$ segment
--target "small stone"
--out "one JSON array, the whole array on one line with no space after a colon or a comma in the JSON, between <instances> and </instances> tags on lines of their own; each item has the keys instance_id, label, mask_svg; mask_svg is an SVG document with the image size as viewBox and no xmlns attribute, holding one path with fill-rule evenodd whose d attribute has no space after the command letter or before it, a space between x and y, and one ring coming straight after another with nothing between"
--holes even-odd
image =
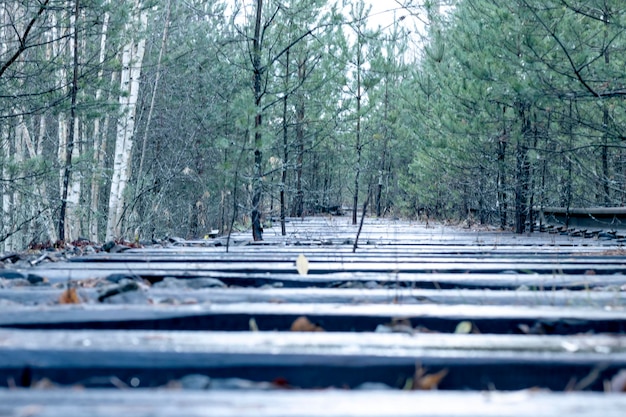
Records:
<instances>
[{"instance_id":1,"label":"small stone","mask_svg":"<svg viewBox=\"0 0 626 417\"><path fill-rule=\"evenodd\" d=\"M206 277L207 278L198 278L184 279L187 283L189 288L195 289L208 288L224 288L227 286L223 282L219 280L214 278L210 278Z\"/></svg>"},{"instance_id":2,"label":"small stone","mask_svg":"<svg viewBox=\"0 0 626 417\"><path fill-rule=\"evenodd\" d=\"M30 284L35 285L43 284L47 283L47 279L38 275L29 273L27 277L27 280Z\"/></svg>"},{"instance_id":3,"label":"small stone","mask_svg":"<svg viewBox=\"0 0 626 417\"><path fill-rule=\"evenodd\" d=\"M15 253L9 253L11 254L7 254L0 257L0 261L4 262L13 263L17 263L18 261L22 259L22 258L19 254Z\"/></svg>"},{"instance_id":4,"label":"small stone","mask_svg":"<svg viewBox=\"0 0 626 417\"><path fill-rule=\"evenodd\" d=\"M131 249L131 247L126 245L123 245L117 244L111 248L110 253L121 253Z\"/></svg>"},{"instance_id":5,"label":"small stone","mask_svg":"<svg viewBox=\"0 0 626 417\"><path fill-rule=\"evenodd\" d=\"M182 389L197 390L205 390L211 388L211 378L205 375L195 374L187 375L180 379Z\"/></svg>"},{"instance_id":6,"label":"small stone","mask_svg":"<svg viewBox=\"0 0 626 417\"><path fill-rule=\"evenodd\" d=\"M106 280L108 281L116 284L123 280L136 281L140 282L142 281L141 277L139 277L135 275L130 275L118 273L115 274L107 275Z\"/></svg>"},{"instance_id":7,"label":"small stone","mask_svg":"<svg viewBox=\"0 0 626 417\"><path fill-rule=\"evenodd\" d=\"M0 270L0 278L8 279L9 280L18 279L22 279L26 280L27 277L23 274L17 271L8 269L2 269L4 270Z\"/></svg>"},{"instance_id":8,"label":"small stone","mask_svg":"<svg viewBox=\"0 0 626 417\"><path fill-rule=\"evenodd\" d=\"M223 288L227 286L220 280L212 278L182 278L166 277L161 281L157 282L152 286L155 288L182 289L191 289L214 288Z\"/></svg>"},{"instance_id":9,"label":"small stone","mask_svg":"<svg viewBox=\"0 0 626 417\"><path fill-rule=\"evenodd\" d=\"M126 304L143 305L152 303L151 299L147 295L145 291L137 290L139 291L135 291L125 292L110 296L100 301L105 304L114 304L119 305Z\"/></svg>"},{"instance_id":10,"label":"small stone","mask_svg":"<svg viewBox=\"0 0 626 417\"><path fill-rule=\"evenodd\" d=\"M99 291L98 301L103 302L109 298L120 294L140 290L140 285L136 281L130 280L120 280L118 284L113 286L107 287Z\"/></svg>"},{"instance_id":11,"label":"small stone","mask_svg":"<svg viewBox=\"0 0 626 417\"><path fill-rule=\"evenodd\" d=\"M109 241L102 245L102 250L108 252L110 252L111 248L113 248L114 247L116 243L113 241Z\"/></svg>"}]
</instances>

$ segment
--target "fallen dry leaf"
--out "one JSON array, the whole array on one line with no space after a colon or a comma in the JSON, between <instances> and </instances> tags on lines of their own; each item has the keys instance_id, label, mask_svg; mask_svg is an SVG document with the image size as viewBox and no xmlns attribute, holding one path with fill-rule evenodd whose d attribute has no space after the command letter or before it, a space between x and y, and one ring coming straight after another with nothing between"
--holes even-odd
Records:
<instances>
[{"instance_id":1,"label":"fallen dry leaf","mask_svg":"<svg viewBox=\"0 0 626 417\"><path fill-rule=\"evenodd\" d=\"M313 323L305 316L301 316L296 319L292 324L290 330L296 332L322 332L325 330L320 326Z\"/></svg>"},{"instance_id":2,"label":"fallen dry leaf","mask_svg":"<svg viewBox=\"0 0 626 417\"><path fill-rule=\"evenodd\" d=\"M449 372L447 368L445 368L436 373L432 374L427 374L427 370L419 365L416 365L415 373L410 386L410 390L437 390L439 384L445 377Z\"/></svg>"},{"instance_id":3,"label":"fallen dry leaf","mask_svg":"<svg viewBox=\"0 0 626 417\"><path fill-rule=\"evenodd\" d=\"M78 304L82 303L82 301L78 295L76 289L76 288L71 287L73 288L69 288L63 292L60 296L58 300L60 304Z\"/></svg>"},{"instance_id":4,"label":"fallen dry leaf","mask_svg":"<svg viewBox=\"0 0 626 417\"><path fill-rule=\"evenodd\" d=\"M296 268L298 272L301 276L305 276L308 274L309 268L309 262L305 255L301 254L300 254L296 261Z\"/></svg>"}]
</instances>

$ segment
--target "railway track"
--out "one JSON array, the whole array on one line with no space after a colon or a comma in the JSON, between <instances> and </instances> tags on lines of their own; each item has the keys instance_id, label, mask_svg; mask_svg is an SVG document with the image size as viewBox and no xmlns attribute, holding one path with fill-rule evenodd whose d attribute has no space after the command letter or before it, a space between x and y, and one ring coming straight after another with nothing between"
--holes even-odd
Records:
<instances>
[{"instance_id":1,"label":"railway track","mask_svg":"<svg viewBox=\"0 0 626 417\"><path fill-rule=\"evenodd\" d=\"M262 243L249 242L246 234L233 236L227 251L224 239L189 241L174 238L171 244L82 255L59 261L55 256L38 257L30 264L6 264L0 277L0 416L148 415L301 416L388 416L421 415L453 416L622 415L626 399L620 392L626 387L626 253L617 239L593 239L546 233L519 235L368 219L354 251L356 228L342 218L292 219L286 238L269 228Z\"/></svg>"}]
</instances>

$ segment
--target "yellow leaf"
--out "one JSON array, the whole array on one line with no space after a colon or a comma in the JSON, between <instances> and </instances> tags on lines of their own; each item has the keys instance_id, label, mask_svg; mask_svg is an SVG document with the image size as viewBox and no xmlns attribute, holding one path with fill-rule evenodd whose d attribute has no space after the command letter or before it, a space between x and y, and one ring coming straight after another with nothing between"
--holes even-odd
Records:
<instances>
[{"instance_id":1,"label":"yellow leaf","mask_svg":"<svg viewBox=\"0 0 626 417\"><path fill-rule=\"evenodd\" d=\"M453 332L456 334L467 334L471 333L472 329L472 323L468 321L461 321L456 327L455 331Z\"/></svg>"},{"instance_id":2,"label":"yellow leaf","mask_svg":"<svg viewBox=\"0 0 626 417\"><path fill-rule=\"evenodd\" d=\"M307 258L302 254L300 254L296 262L296 266L297 270L300 275L305 276L308 274L309 268L309 262Z\"/></svg>"}]
</instances>

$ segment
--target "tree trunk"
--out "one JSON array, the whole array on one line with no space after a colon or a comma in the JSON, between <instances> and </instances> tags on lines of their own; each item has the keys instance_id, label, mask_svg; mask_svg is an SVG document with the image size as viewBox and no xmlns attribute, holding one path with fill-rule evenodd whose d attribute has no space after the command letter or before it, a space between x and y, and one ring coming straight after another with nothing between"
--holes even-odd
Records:
<instances>
[{"instance_id":1,"label":"tree trunk","mask_svg":"<svg viewBox=\"0 0 626 417\"><path fill-rule=\"evenodd\" d=\"M10 183L10 173L8 167L8 162L11 154L10 137L9 127L5 124L0 125L0 157L4 163L2 165L2 177L3 181L0 183L2 195L2 233L0 236L0 243L3 243L2 247L4 252L10 252L14 250L11 238L13 221L12 214L14 212L12 202L12 197Z\"/></svg>"},{"instance_id":2,"label":"tree trunk","mask_svg":"<svg viewBox=\"0 0 626 417\"><path fill-rule=\"evenodd\" d=\"M262 100L262 81L263 69L261 65L261 30L262 18L263 0L257 0L256 7L256 17L255 21L252 57L253 62L253 83L256 114L255 118L254 143L254 171L251 219L252 223L252 232L254 241L259 241L263 240L262 235L263 231L261 223L261 215L262 181L263 171L262 164L263 160L262 151L262 110L261 106Z\"/></svg>"},{"instance_id":3,"label":"tree trunk","mask_svg":"<svg viewBox=\"0 0 626 417\"><path fill-rule=\"evenodd\" d=\"M122 236L121 222L124 209L124 194L130 174L131 153L132 151L136 108L139 91L139 82L143 57L145 49L145 38L143 34L147 25L147 13L143 11L137 16L141 38L136 42L134 38L124 46L122 54L121 91L119 102L123 114L118 119L113 169L107 221L106 240ZM140 0L135 3L135 10L140 10Z\"/></svg>"},{"instance_id":4,"label":"tree trunk","mask_svg":"<svg viewBox=\"0 0 626 417\"><path fill-rule=\"evenodd\" d=\"M302 217L304 214L304 196L302 180L303 176L303 164L305 148L305 132L304 128L305 120L305 96L299 95L296 111L296 136L297 150L296 173L296 195L292 210L295 217ZM306 78L306 57L299 62L298 69L298 78L301 85Z\"/></svg>"},{"instance_id":5,"label":"tree trunk","mask_svg":"<svg viewBox=\"0 0 626 417\"><path fill-rule=\"evenodd\" d=\"M507 195L506 191L507 187L506 170L506 152L508 137L508 133L506 123L506 107L503 107L503 111L502 115L503 119L503 129L502 134L497 143L498 148L497 149L498 173L497 183L498 191L497 204L500 220L500 228L505 229L508 224L507 214L508 208Z\"/></svg>"},{"instance_id":6,"label":"tree trunk","mask_svg":"<svg viewBox=\"0 0 626 417\"><path fill-rule=\"evenodd\" d=\"M72 180L72 161L74 157L78 157L79 148L75 146L75 140L77 136L78 127L76 110L78 86L78 26L80 6L79 0L75 0L73 12L70 19L70 26L73 31L69 37L70 41L69 53L72 64L72 77L70 85L70 116L69 125L63 112L59 116L59 159L63 167L61 178L61 201L57 234L61 241L70 241L77 238L79 222L76 215L76 209L79 203L80 189L80 183L78 179ZM57 81L61 87L65 84L66 69L60 69Z\"/></svg>"},{"instance_id":7,"label":"tree trunk","mask_svg":"<svg viewBox=\"0 0 626 417\"><path fill-rule=\"evenodd\" d=\"M569 225L569 211L571 207L573 196L573 170L572 157L570 153L573 152L574 134L574 124L573 115L572 102L570 99L569 104L569 118L567 123L568 131L568 140L569 146L567 150L566 156L567 178L565 190L566 222L566 227L570 226Z\"/></svg>"},{"instance_id":8,"label":"tree trunk","mask_svg":"<svg viewBox=\"0 0 626 417\"><path fill-rule=\"evenodd\" d=\"M376 213L377 217L381 217L383 213L382 206L382 194L384 183L384 175L386 171L387 155L387 150L389 138L388 126L389 100L389 94L388 87L389 81L388 77L385 81L384 110L383 144L381 152L378 183L376 193Z\"/></svg>"},{"instance_id":9,"label":"tree trunk","mask_svg":"<svg viewBox=\"0 0 626 417\"><path fill-rule=\"evenodd\" d=\"M602 180L603 190L603 204L608 207L612 205L610 195L610 179L611 177L609 167L609 149L608 145L609 137L609 111L607 103L603 103L603 142L601 155L603 176ZM604 52L604 59L605 67L608 69L610 62L610 53L609 55L608 47ZM610 11L604 9L602 17L603 21L608 27ZM604 33L605 40L606 40L608 29Z\"/></svg>"},{"instance_id":10,"label":"tree trunk","mask_svg":"<svg viewBox=\"0 0 626 417\"><path fill-rule=\"evenodd\" d=\"M284 86L283 109L283 158L281 168L280 200L280 212L281 234L282 236L286 236L286 197L287 165L289 156L288 135L288 114L287 110L288 106L290 69L290 50L287 49L285 61L285 75Z\"/></svg>"},{"instance_id":11,"label":"tree trunk","mask_svg":"<svg viewBox=\"0 0 626 417\"><path fill-rule=\"evenodd\" d=\"M528 152L529 135L531 134L531 121L529 113L529 106L524 103L518 104L518 114L521 125L521 131L517 141L516 152L516 170L515 193L515 231L519 234L524 233L528 216L529 177L530 173L529 169Z\"/></svg>"},{"instance_id":12,"label":"tree trunk","mask_svg":"<svg viewBox=\"0 0 626 417\"><path fill-rule=\"evenodd\" d=\"M104 118L97 118L94 120L93 137L94 167L91 180L91 194L89 224L89 237L91 241L98 242L100 237L99 234L100 208L99 202L100 198L101 178L104 171L104 159L107 142L107 133L109 121L108 113ZM103 16L102 31L100 45L99 63L101 68L98 74L98 82L102 80L104 75L102 67L106 56L106 50L108 31L108 25L110 16L107 11ZM95 98L97 103L102 99L102 89L96 89ZM111 85L113 85L115 79L112 75Z\"/></svg>"},{"instance_id":13,"label":"tree trunk","mask_svg":"<svg viewBox=\"0 0 626 417\"><path fill-rule=\"evenodd\" d=\"M357 225L358 196L359 192L359 183L361 168L361 155L362 151L361 138L361 68L362 62L361 51L360 34L357 34L357 43L358 47L357 54L357 87L356 94L357 104L356 115L357 119L356 123L356 144L355 148L356 152L355 179L354 184L353 207L352 224Z\"/></svg>"}]
</instances>

